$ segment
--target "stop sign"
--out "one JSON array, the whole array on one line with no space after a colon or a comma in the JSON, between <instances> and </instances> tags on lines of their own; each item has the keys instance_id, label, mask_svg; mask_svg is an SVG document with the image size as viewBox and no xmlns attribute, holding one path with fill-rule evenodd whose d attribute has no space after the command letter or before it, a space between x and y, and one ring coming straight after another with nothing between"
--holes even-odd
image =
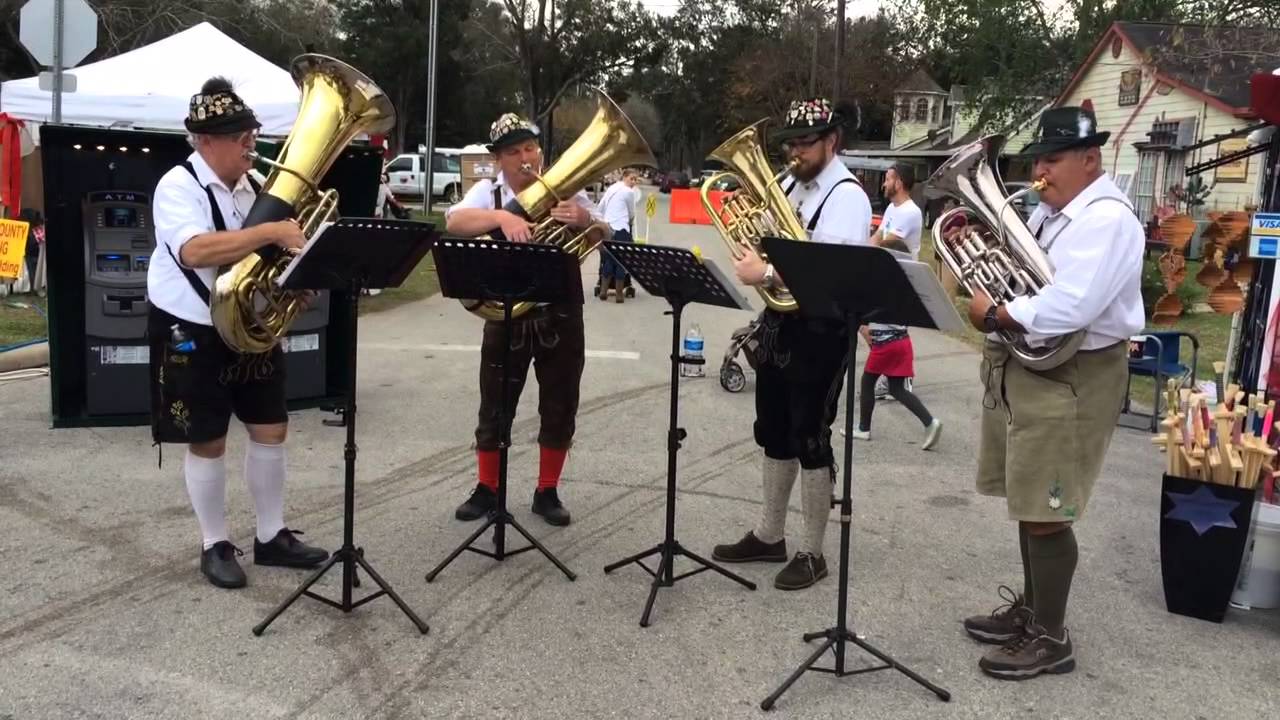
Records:
<instances>
[{"instance_id":1,"label":"stop sign","mask_svg":"<svg viewBox=\"0 0 1280 720\"><path fill-rule=\"evenodd\" d=\"M62 66L66 68L73 67L95 49L97 41L97 15L85 0L63 0L63 39ZM20 40L40 65L49 66L54 65L55 0L29 0L23 7L20 14Z\"/></svg>"}]
</instances>

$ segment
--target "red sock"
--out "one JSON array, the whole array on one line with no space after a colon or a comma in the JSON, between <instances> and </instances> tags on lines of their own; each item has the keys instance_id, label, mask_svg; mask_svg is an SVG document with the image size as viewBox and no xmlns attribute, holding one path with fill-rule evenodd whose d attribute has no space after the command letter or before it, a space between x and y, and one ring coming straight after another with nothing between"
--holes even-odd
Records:
<instances>
[{"instance_id":1,"label":"red sock","mask_svg":"<svg viewBox=\"0 0 1280 720\"><path fill-rule=\"evenodd\" d=\"M554 449L540 446L540 460L539 479L536 487L540 490L557 487L568 453L568 449Z\"/></svg>"},{"instance_id":2,"label":"red sock","mask_svg":"<svg viewBox=\"0 0 1280 720\"><path fill-rule=\"evenodd\" d=\"M495 491L497 490L499 471L499 463L500 459L498 450L477 450L478 476L479 483Z\"/></svg>"}]
</instances>

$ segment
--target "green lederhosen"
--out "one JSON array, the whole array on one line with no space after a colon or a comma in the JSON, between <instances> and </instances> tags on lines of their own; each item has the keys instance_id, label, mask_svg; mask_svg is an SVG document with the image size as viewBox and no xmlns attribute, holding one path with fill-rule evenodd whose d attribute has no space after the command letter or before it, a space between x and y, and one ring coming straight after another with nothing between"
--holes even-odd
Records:
<instances>
[{"instance_id":1,"label":"green lederhosen","mask_svg":"<svg viewBox=\"0 0 1280 720\"><path fill-rule=\"evenodd\" d=\"M983 495L1006 497L1011 520L1031 522L1068 522L1082 517L1103 463L1121 409L1127 376L1127 346L1124 342L1094 351L1082 351L1056 368L1041 372L1028 371L1011 356L1004 345L986 340L979 378L985 384L976 490Z\"/></svg>"}]
</instances>

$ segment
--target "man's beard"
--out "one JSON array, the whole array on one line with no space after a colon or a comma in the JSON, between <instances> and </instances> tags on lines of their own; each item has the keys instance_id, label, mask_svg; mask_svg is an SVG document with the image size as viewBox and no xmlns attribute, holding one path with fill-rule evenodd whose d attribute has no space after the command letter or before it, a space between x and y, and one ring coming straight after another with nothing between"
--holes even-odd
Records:
<instances>
[{"instance_id":1,"label":"man's beard","mask_svg":"<svg viewBox=\"0 0 1280 720\"><path fill-rule=\"evenodd\" d=\"M792 173L793 177L801 182L810 182L816 178L826 166L827 161L825 159L814 162L802 160L801 164L794 169Z\"/></svg>"}]
</instances>

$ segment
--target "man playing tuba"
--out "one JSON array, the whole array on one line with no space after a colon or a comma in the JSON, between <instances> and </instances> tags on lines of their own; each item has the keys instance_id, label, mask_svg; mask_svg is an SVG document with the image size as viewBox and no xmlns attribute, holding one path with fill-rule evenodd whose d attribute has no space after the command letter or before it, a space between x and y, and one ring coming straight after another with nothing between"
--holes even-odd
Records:
<instances>
[{"instance_id":1,"label":"man playing tuba","mask_svg":"<svg viewBox=\"0 0 1280 720\"><path fill-rule=\"evenodd\" d=\"M1034 347L1053 337L1085 330L1084 342L1073 356L1049 370L1035 371L1020 365L1006 346L987 335L980 373L985 387L976 489L982 494L1006 497L1009 518L1018 523L1025 586L1022 595L1002 587L1008 603L989 614L964 619L965 631L979 641L998 644L978 662L983 672L1005 679L1026 679L1044 673L1069 673L1075 666L1072 643L1064 624L1068 596L1079 555L1073 527L1085 510L1119 416L1127 382L1127 338L1141 330L1145 321L1140 285L1145 236L1128 198L1103 171L1101 149L1111 133L1098 131L1094 113L1083 107L1062 107L1044 111L1036 137L1021 153L1034 159L1033 176L1047 183L1028 225L1055 268L1052 282L1035 296L1021 296L999 307L983 292L974 293L969 310L970 323L989 334L1001 330L1022 333Z\"/></svg>"},{"instance_id":2,"label":"man playing tuba","mask_svg":"<svg viewBox=\"0 0 1280 720\"><path fill-rule=\"evenodd\" d=\"M557 488L574 432L585 353L582 305L545 304L511 321L510 374L511 379L508 427L514 414L532 362L539 386L540 446L539 474L531 510L553 526L568 526L571 516L558 496ZM538 127L510 112L501 116L491 127L489 150L496 158L500 170L494 180L479 180L458 203L446 210L446 232L462 236L477 236L499 229L509 241L529 242L532 224L503 207L535 182L543 167ZM457 508L455 518L466 521L480 519L496 506L499 469L499 412L501 403L503 322L486 321L481 350L479 419L475 434L479 482L468 499ZM551 218L573 228L584 229L602 218L586 194L579 190L570 201L562 201L550 210Z\"/></svg>"},{"instance_id":3,"label":"man playing tuba","mask_svg":"<svg viewBox=\"0 0 1280 720\"><path fill-rule=\"evenodd\" d=\"M763 449L763 510L759 525L736 543L715 546L712 557L723 562L786 562L785 521L789 498L798 472L801 476L805 534L801 549L775 579L775 586L788 591L809 587L828 574L822 543L831 507L834 464L830 438L847 362L847 336L843 323L803 319L798 312L782 313L768 308L761 317L762 332L757 373L755 439ZM835 107L823 97L792 102L783 129L776 134L794 167L783 187L812 241L864 245L870 236L871 208L867 195L837 155L846 125L857 127L857 110ZM748 253L734 265L739 280L748 285L783 283L783 279L755 253Z\"/></svg>"},{"instance_id":4,"label":"man playing tuba","mask_svg":"<svg viewBox=\"0 0 1280 720\"><path fill-rule=\"evenodd\" d=\"M284 354L279 345L262 354L243 354L227 346L213 326L209 302L217 267L236 263L262 247L300 248L306 243L301 230L291 219L241 228L260 188L247 173L252 165L247 153L252 150L260 122L224 78L211 78L192 99L185 124L194 153L162 177L154 191L153 216L156 246L148 272L152 429L156 443L185 443L184 480L203 535L201 570L212 585L227 588L244 587L247 579L235 556L241 552L229 541L225 515L225 441L232 412L244 423L249 435L243 471L257 512L254 564L307 568L327 560L327 551L301 543L284 523L285 442L288 424L285 393Z\"/></svg>"}]
</instances>

